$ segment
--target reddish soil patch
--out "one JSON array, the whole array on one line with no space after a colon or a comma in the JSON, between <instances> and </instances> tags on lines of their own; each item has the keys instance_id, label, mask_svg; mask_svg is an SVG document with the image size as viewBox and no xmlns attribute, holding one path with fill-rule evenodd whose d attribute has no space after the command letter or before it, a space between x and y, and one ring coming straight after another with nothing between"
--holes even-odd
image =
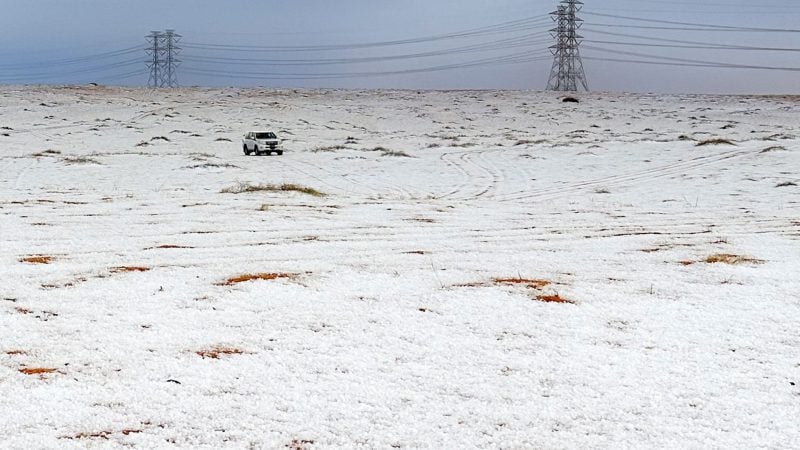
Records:
<instances>
[{"instance_id":1,"label":"reddish soil patch","mask_svg":"<svg viewBox=\"0 0 800 450\"><path fill-rule=\"evenodd\" d=\"M56 372L57 370L53 368L34 368L24 367L17 370L26 375L40 375L52 373Z\"/></svg>"},{"instance_id":2,"label":"reddish soil patch","mask_svg":"<svg viewBox=\"0 0 800 450\"><path fill-rule=\"evenodd\" d=\"M557 294L553 295L539 295L535 297L539 301L549 303L564 303L573 304L574 302L570 300L561 297Z\"/></svg>"},{"instance_id":3,"label":"reddish soil patch","mask_svg":"<svg viewBox=\"0 0 800 450\"><path fill-rule=\"evenodd\" d=\"M35 255L33 256L28 256L22 258L18 261L30 264L48 264L55 258L51 256L39 255Z\"/></svg>"},{"instance_id":4,"label":"reddish soil patch","mask_svg":"<svg viewBox=\"0 0 800 450\"><path fill-rule=\"evenodd\" d=\"M696 263L695 262L690 260L681 260L683 261L679 261L679 264L686 266L692 265Z\"/></svg>"},{"instance_id":5,"label":"reddish soil patch","mask_svg":"<svg viewBox=\"0 0 800 450\"><path fill-rule=\"evenodd\" d=\"M217 284L222 285L229 286L250 281L259 280L266 280L266 281L278 279L291 279L296 275L285 273L259 273L255 274L244 274L237 276L229 278L223 282Z\"/></svg>"},{"instance_id":6,"label":"reddish soil patch","mask_svg":"<svg viewBox=\"0 0 800 450\"><path fill-rule=\"evenodd\" d=\"M235 355L245 353L241 350L236 348L216 346L209 349L197 351L195 353L203 358L219 359L220 355Z\"/></svg>"},{"instance_id":7,"label":"reddish soil patch","mask_svg":"<svg viewBox=\"0 0 800 450\"><path fill-rule=\"evenodd\" d=\"M18 313L23 314L31 314L32 312L32 310L26 308L20 307L16 307L15 309Z\"/></svg>"}]
</instances>

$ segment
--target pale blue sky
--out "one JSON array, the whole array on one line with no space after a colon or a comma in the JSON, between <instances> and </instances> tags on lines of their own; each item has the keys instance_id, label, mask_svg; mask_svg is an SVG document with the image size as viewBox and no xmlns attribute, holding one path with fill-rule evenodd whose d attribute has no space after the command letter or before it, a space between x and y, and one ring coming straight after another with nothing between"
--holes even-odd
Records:
<instances>
[{"instance_id":1,"label":"pale blue sky","mask_svg":"<svg viewBox=\"0 0 800 450\"><path fill-rule=\"evenodd\" d=\"M346 44L405 39L461 31L545 14L555 9L555 0L292 0L169 0L118 1L113 0L0 0L0 83L79 83L93 81L139 85L147 83L147 74L116 78L144 68L144 36L151 30L176 29L186 42L232 45L283 46ZM263 80L237 77L234 72L307 74L320 73L384 72L455 64L528 51L542 55L548 44L544 35L529 38L530 46L520 41L514 46L487 51L378 62L316 66L260 66L257 59L345 59L423 53L509 39L549 29L547 22L532 20L529 28L506 33L372 49L302 53L225 52L186 48L182 54L187 60L179 70L180 85L240 85L442 89L487 88L543 89L552 63L548 58L531 62L389 76L306 80ZM597 90L675 92L800 93L800 72L742 70L638 65L586 59L585 66L591 89ZM742 0L714 0L710 2L642 0L585 0L587 12L654 18L664 20L768 28L800 28L800 4L770 0L756 4ZM740 33L592 27L596 30L682 40L766 47L800 48L800 33ZM620 50L697 60L784 67L800 67L800 53L729 50L651 48L602 44ZM74 58L141 45L142 50L100 60L76 61L54 66L50 61ZM635 23L585 14L586 25ZM631 38L584 32L588 39L631 42ZM611 55L584 48L584 55L640 60L635 56ZM240 64L203 63L198 58L237 58Z\"/></svg>"}]
</instances>

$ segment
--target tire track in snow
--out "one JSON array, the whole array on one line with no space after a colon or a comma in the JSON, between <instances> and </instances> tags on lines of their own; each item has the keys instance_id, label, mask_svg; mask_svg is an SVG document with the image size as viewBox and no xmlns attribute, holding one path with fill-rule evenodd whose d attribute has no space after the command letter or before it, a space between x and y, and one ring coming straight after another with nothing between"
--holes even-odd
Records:
<instances>
[{"instance_id":1,"label":"tire track in snow","mask_svg":"<svg viewBox=\"0 0 800 450\"><path fill-rule=\"evenodd\" d=\"M505 202L522 200L555 198L584 191L588 188L614 186L639 181L678 175L686 171L707 167L725 161L759 154L761 150L738 150L715 155L698 157L688 161L680 162L638 172L622 175L616 175L568 185L555 188L550 188L527 192L523 191L497 198L497 200Z\"/></svg>"}]
</instances>

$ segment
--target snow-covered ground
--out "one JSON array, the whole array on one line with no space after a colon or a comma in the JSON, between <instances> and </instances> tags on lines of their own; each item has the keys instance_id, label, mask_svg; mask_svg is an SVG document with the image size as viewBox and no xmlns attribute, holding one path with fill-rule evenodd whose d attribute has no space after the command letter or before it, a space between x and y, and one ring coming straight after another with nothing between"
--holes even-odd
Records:
<instances>
[{"instance_id":1,"label":"snow-covered ground","mask_svg":"<svg viewBox=\"0 0 800 450\"><path fill-rule=\"evenodd\" d=\"M558 95L529 92L388 92L198 89L152 92L141 89L4 87L0 97L0 448L35 448L111 446L209 448L798 448L800 437L800 98L586 94L579 104L562 103ZM241 134L270 128L286 139L284 157L244 156ZM317 189L324 197L293 191L222 192L287 183ZM266 278L238 283L230 278L249 274ZM730 144L696 145L712 138L728 139Z\"/></svg>"}]
</instances>

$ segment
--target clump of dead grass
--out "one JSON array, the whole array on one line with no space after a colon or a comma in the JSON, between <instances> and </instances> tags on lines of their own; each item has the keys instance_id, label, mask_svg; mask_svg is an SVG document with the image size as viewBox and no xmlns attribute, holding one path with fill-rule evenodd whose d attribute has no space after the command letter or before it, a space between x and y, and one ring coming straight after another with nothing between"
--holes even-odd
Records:
<instances>
[{"instance_id":1,"label":"clump of dead grass","mask_svg":"<svg viewBox=\"0 0 800 450\"><path fill-rule=\"evenodd\" d=\"M411 155L403 151L391 150L383 150L381 154L381 156L397 157L402 157L409 158L413 157Z\"/></svg>"},{"instance_id":2,"label":"clump of dead grass","mask_svg":"<svg viewBox=\"0 0 800 450\"><path fill-rule=\"evenodd\" d=\"M85 164L102 165L102 163L92 158L84 156L79 156L75 157L67 157L62 160L68 165Z\"/></svg>"},{"instance_id":3,"label":"clump of dead grass","mask_svg":"<svg viewBox=\"0 0 800 450\"><path fill-rule=\"evenodd\" d=\"M150 270L150 268L141 266L117 266L119 267L114 267L110 269L111 273L116 273L114 274L121 273L142 272L146 272Z\"/></svg>"},{"instance_id":4,"label":"clump of dead grass","mask_svg":"<svg viewBox=\"0 0 800 450\"><path fill-rule=\"evenodd\" d=\"M343 145L332 145L330 146L324 146L318 147L312 150L313 153L326 152L334 152L338 150L345 150L347 147Z\"/></svg>"},{"instance_id":5,"label":"clump of dead grass","mask_svg":"<svg viewBox=\"0 0 800 450\"><path fill-rule=\"evenodd\" d=\"M552 295L537 295L536 298L539 301L549 303L574 304L574 301L564 298L557 294Z\"/></svg>"},{"instance_id":6,"label":"clump of dead grass","mask_svg":"<svg viewBox=\"0 0 800 450\"><path fill-rule=\"evenodd\" d=\"M229 194L234 194L258 192L296 192L317 197L323 197L325 194L313 188L301 185L288 183L280 184L258 184L240 183L236 185L223 189L219 192Z\"/></svg>"},{"instance_id":7,"label":"clump of dead grass","mask_svg":"<svg viewBox=\"0 0 800 450\"><path fill-rule=\"evenodd\" d=\"M56 150L55 150L50 149L35 153L31 156L37 157L52 156L61 154L61 152Z\"/></svg>"},{"instance_id":8,"label":"clump of dead grass","mask_svg":"<svg viewBox=\"0 0 800 450\"><path fill-rule=\"evenodd\" d=\"M251 281L260 280L269 281L279 279L292 279L296 277L296 274L284 273L255 273L251 274L244 274L228 278L228 279L222 282L218 283L218 285L229 286Z\"/></svg>"},{"instance_id":9,"label":"clump of dead grass","mask_svg":"<svg viewBox=\"0 0 800 450\"><path fill-rule=\"evenodd\" d=\"M695 146L700 147L698 146L719 145L733 145L735 146L736 144L730 140L721 138L716 138L712 139L704 140L696 144Z\"/></svg>"},{"instance_id":10,"label":"clump of dead grass","mask_svg":"<svg viewBox=\"0 0 800 450\"><path fill-rule=\"evenodd\" d=\"M747 264L763 264L765 261L756 258L738 255L730 254L717 254L706 257L703 262L711 264L720 263L732 265Z\"/></svg>"},{"instance_id":11,"label":"clump of dead grass","mask_svg":"<svg viewBox=\"0 0 800 450\"><path fill-rule=\"evenodd\" d=\"M43 375L57 372L57 369L53 368L33 367L23 367L18 369L19 372L28 375Z\"/></svg>"},{"instance_id":12,"label":"clump of dead grass","mask_svg":"<svg viewBox=\"0 0 800 450\"><path fill-rule=\"evenodd\" d=\"M232 347L220 346L215 346L210 348L202 350L196 351L195 353L203 358L218 359L222 356L226 356L243 354L245 352L240 349Z\"/></svg>"},{"instance_id":13,"label":"clump of dead grass","mask_svg":"<svg viewBox=\"0 0 800 450\"><path fill-rule=\"evenodd\" d=\"M19 261L24 263L33 264L48 264L54 260L55 258L51 256L43 255L31 255L33 256L22 257Z\"/></svg>"},{"instance_id":14,"label":"clump of dead grass","mask_svg":"<svg viewBox=\"0 0 800 450\"><path fill-rule=\"evenodd\" d=\"M537 289L541 289L553 283L549 281L541 279L527 279L518 277L516 278L495 278L494 281L496 284L517 285L523 285L527 287Z\"/></svg>"}]
</instances>

